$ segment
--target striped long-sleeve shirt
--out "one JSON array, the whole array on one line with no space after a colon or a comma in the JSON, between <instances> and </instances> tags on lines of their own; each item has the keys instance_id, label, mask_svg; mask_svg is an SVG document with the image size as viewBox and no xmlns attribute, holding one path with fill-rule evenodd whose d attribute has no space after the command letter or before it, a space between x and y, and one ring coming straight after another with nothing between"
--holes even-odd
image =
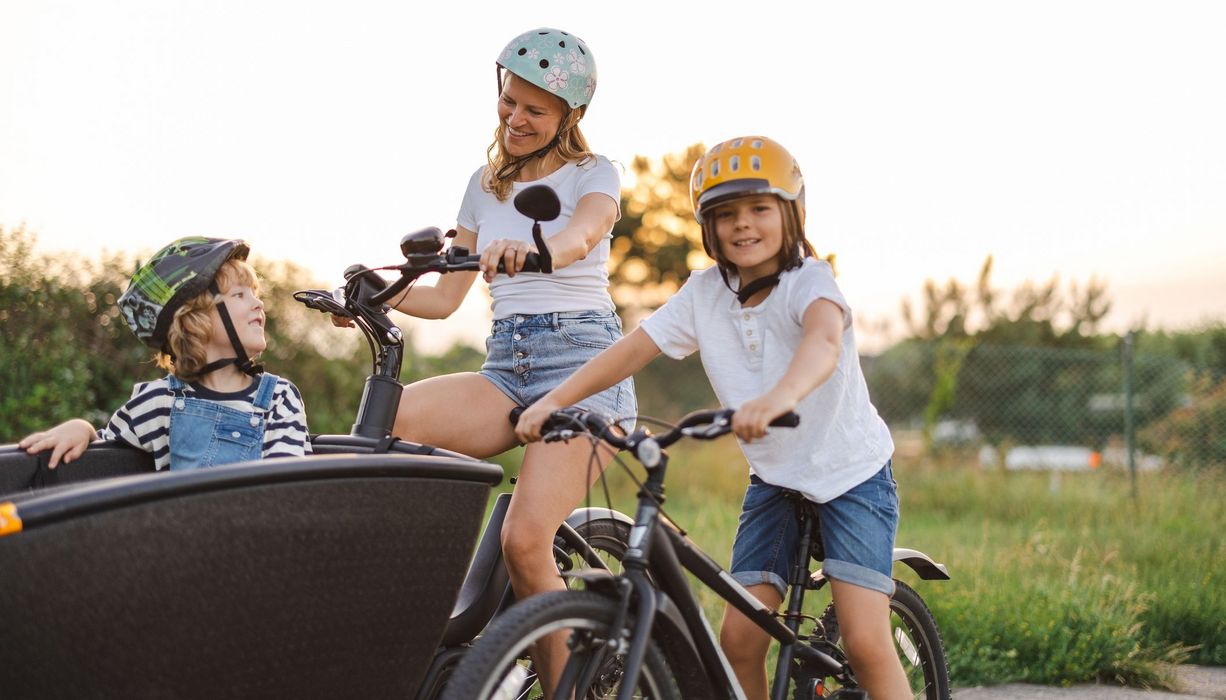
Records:
<instances>
[{"instance_id":1,"label":"striped long-sleeve shirt","mask_svg":"<svg viewBox=\"0 0 1226 700\"><path fill-rule=\"evenodd\" d=\"M130 400L112 416L106 427L97 432L101 439L121 441L151 453L157 470L168 469L170 460L169 433L172 403L175 398L167 378L136 384ZM311 453L304 403L297 387L287 379L278 377L271 406L266 416L262 458L298 456ZM254 399L259 383L257 379L247 390L231 393L216 392L196 384L186 384L185 396L214 401L239 411L254 412Z\"/></svg>"}]
</instances>

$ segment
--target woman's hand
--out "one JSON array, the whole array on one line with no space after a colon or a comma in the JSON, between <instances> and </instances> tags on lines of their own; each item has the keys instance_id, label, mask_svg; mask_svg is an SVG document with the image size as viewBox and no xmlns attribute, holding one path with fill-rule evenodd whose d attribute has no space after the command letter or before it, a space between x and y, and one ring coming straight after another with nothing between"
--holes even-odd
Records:
<instances>
[{"instance_id":1,"label":"woman's hand","mask_svg":"<svg viewBox=\"0 0 1226 700\"><path fill-rule=\"evenodd\" d=\"M84 419L72 419L49 430L32 434L19 442L18 446L33 455L48 449L52 450L48 465L49 469L55 469L61 461L68 463L74 460L82 454L95 437L94 428Z\"/></svg>"},{"instance_id":2,"label":"woman's hand","mask_svg":"<svg viewBox=\"0 0 1226 700\"><path fill-rule=\"evenodd\" d=\"M524 410L518 420L515 430L518 439L525 444L542 440L541 428L553 412L563 407L545 396Z\"/></svg>"},{"instance_id":3,"label":"woman's hand","mask_svg":"<svg viewBox=\"0 0 1226 700\"><path fill-rule=\"evenodd\" d=\"M732 424L732 430L741 439L746 442L751 442L766 435L768 426L771 421L786 413L795 409L796 402L778 395L773 391L747 402L734 412Z\"/></svg>"},{"instance_id":4,"label":"woman's hand","mask_svg":"<svg viewBox=\"0 0 1226 700\"><path fill-rule=\"evenodd\" d=\"M334 314L331 314L330 318L333 326L341 328L350 327L354 327L355 324L351 318Z\"/></svg>"},{"instance_id":5,"label":"woman's hand","mask_svg":"<svg viewBox=\"0 0 1226 700\"><path fill-rule=\"evenodd\" d=\"M512 277L522 269L528 253L537 253L535 246L527 242L510 239L499 239L491 242L482 252L479 265L484 279L489 284L498 272L498 263L503 263L506 276Z\"/></svg>"}]
</instances>

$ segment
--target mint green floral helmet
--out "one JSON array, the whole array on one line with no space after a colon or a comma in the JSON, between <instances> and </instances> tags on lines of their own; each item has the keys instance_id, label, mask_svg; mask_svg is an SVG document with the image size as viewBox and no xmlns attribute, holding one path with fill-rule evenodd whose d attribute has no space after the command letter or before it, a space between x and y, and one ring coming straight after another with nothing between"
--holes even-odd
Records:
<instances>
[{"instance_id":1,"label":"mint green floral helmet","mask_svg":"<svg viewBox=\"0 0 1226 700\"><path fill-rule=\"evenodd\" d=\"M498 66L563 99L572 109L585 108L590 102L596 86L596 65L592 54L585 43L578 37L561 30L544 27L520 34L504 48L497 62ZM499 91L503 87L499 71Z\"/></svg>"}]
</instances>

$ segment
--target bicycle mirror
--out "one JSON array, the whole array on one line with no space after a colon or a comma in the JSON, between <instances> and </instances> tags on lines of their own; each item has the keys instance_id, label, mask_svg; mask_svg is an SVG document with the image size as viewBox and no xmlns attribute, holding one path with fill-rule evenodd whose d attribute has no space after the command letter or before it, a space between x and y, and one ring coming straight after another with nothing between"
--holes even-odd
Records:
<instances>
[{"instance_id":1,"label":"bicycle mirror","mask_svg":"<svg viewBox=\"0 0 1226 700\"><path fill-rule=\"evenodd\" d=\"M415 255L434 255L442 248L443 240L441 231L436 227L430 227L404 235L399 243L402 254L407 258Z\"/></svg>"},{"instance_id":2,"label":"bicycle mirror","mask_svg":"<svg viewBox=\"0 0 1226 700\"><path fill-rule=\"evenodd\" d=\"M536 221L551 221L559 216L561 208L560 202L554 190L546 185L534 185L525 189L514 197L515 208L523 215Z\"/></svg>"}]
</instances>

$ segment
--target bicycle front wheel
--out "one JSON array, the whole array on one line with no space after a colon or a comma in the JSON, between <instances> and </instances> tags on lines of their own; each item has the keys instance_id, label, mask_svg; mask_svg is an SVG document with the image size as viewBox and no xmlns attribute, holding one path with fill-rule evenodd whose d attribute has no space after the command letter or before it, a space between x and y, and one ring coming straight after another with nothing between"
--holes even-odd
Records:
<instances>
[{"instance_id":1,"label":"bicycle front wheel","mask_svg":"<svg viewBox=\"0 0 1226 700\"><path fill-rule=\"evenodd\" d=\"M943 643L933 615L918 593L903 582L895 580L895 592L889 603L891 630L895 649L908 680L915 700L950 700L948 670ZM829 604L821 619L827 641L839 646L840 637L838 623L833 604Z\"/></svg>"},{"instance_id":2,"label":"bicycle front wheel","mask_svg":"<svg viewBox=\"0 0 1226 700\"><path fill-rule=\"evenodd\" d=\"M441 700L485 700L509 698L535 698L544 693L528 656L532 645L547 635L561 631L568 631L570 655L562 672L563 678L576 678L575 698L611 698L616 696L625 670L625 655L611 649L607 642L621 635L622 629L612 629L618 603L601 595L584 591L559 591L537 595L517 604L495 619L458 665ZM666 658L652 640L648 645L638 677L635 698L659 700L678 700L680 692Z\"/></svg>"}]
</instances>

